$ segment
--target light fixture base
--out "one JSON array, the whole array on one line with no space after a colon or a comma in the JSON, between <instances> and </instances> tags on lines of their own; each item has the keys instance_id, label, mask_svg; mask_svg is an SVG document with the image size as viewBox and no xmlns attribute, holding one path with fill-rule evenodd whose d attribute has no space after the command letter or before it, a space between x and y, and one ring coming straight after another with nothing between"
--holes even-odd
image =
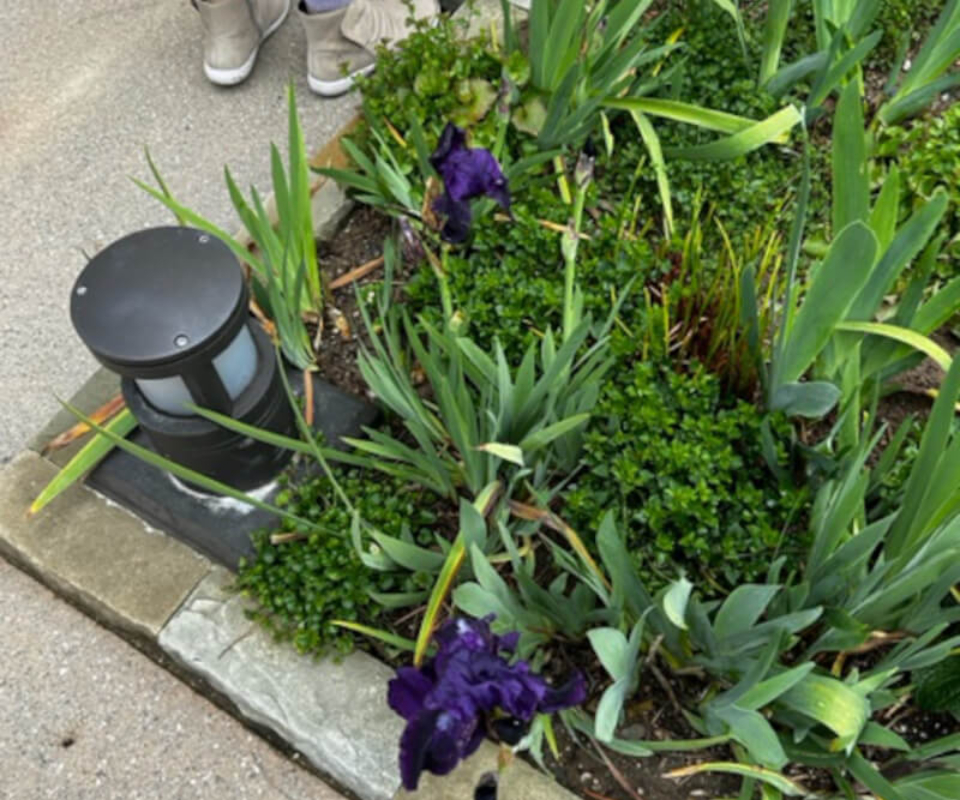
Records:
<instances>
[{"instance_id":1,"label":"light fixture base","mask_svg":"<svg viewBox=\"0 0 960 800\"><path fill-rule=\"evenodd\" d=\"M181 540L212 560L234 571L238 569L240 559L255 555L250 535L255 531L277 525L278 521L272 513L197 493L177 485L168 474L120 450L115 450L89 476L88 483L93 489L131 511L152 526ZM318 431L329 446L346 449L341 437L363 437L363 428L376 424L379 413L376 407L314 376L314 413ZM287 375L295 392L302 396L303 372L288 367ZM153 449L143 431L137 430L130 439L136 443ZM264 490L260 498L272 503L279 488L274 486Z\"/></svg>"}]
</instances>

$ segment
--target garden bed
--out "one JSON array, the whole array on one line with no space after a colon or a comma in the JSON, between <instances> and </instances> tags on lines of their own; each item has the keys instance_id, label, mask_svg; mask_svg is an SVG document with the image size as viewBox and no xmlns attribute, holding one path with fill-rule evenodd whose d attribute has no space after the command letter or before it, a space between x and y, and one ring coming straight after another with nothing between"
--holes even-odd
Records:
<instances>
[{"instance_id":1,"label":"garden bed","mask_svg":"<svg viewBox=\"0 0 960 800\"><path fill-rule=\"evenodd\" d=\"M503 718L518 720L525 751L581 797L603 800L736 796L769 800L810 792L902 800L958 797L957 650L960 459L953 418L960 380L951 330L960 295L950 249L957 235L950 197L919 174L942 174L891 143L919 141L924 44L907 42L914 70L878 94L879 75L899 66L888 46L905 4L893 4L876 18L821 19L824 9L766 22L760 7L734 20L724 4L654 5L636 19L623 0L604 22L576 4L536 0L530 27L464 43L452 24L422 28L362 84L365 118L341 146L347 158L324 172L361 202L333 242L317 249L315 306L305 312L254 254L241 257L268 276L257 295L287 358L358 396L381 401L387 417L346 455L322 448L306 427L292 447L313 471L291 471L277 497L283 525L255 536L256 556L239 570L238 587L261 604L255 617L306 654L365 647L400 670L394 708L409 721L401 762L408 785L424 770L444 773L487 732L516 746ZM766 75L777 96L757 87L757 70L805 57L809 70ZM436 665L463 658L466 647L489 673L463 662L447 686ZM496 635L517 631L520 662L476 619L491 616ZM272 268L309 270L313 241L298 242L297 259ZM937 74L927 80L935 114L951 114ZM956 2L929 35L960 29ZM675 67L670 43L681 30L688 62ZM444 740L439 720L460 726L456 743ZM563 704L545 699L573 674ZM280 214L280 233L298 216L294 202ZM438 698L454 686L468 708Z\"/></svg>"}]
</instances>

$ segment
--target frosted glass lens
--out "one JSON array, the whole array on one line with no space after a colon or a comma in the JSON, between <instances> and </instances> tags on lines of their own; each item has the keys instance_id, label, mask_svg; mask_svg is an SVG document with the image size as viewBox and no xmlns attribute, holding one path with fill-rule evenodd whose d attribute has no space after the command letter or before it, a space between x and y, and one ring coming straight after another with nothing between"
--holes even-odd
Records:
<instances>
[{"instance_id":1,"label":"frosted glass lens","mask_svg":"<svg viewBox=\"0 0 960 800\"><path fill-rule=\"evenodd\" d=\"M178 375L166 378L147 380L137 379L136 384L149 402L160 411L179 416L189 416L193 413L185 409L185 404L194 402L184 381Z\"/></svg>"},{"instance_id":2,"label":"frosted glass lens","mask_svg":"<svg viewBox=\"0 0 960 800\"><path fill-rule=\"evenodd\" d=\"M257 366L257 352L253 338L248 326L244 325L231 344L213 360L213 364L230 397L235 400L250 384L256 372Z\"/></svg>"},{"instance_id":3,"label":"frosted glass lens","mask_svg":"<svg viewBox=\"0 0 960 800\"><path fill-rule=\"evenodd\" d=\"M227 348L214 358L213 367L217 372L231 399L235 400L250 384L257 370L257 351L250 329L245 325ZM137 378L136 383L149 402L160 411L179 416L190 416L191 412L185 408L185 404L191 403L202 405L191 396L187 386L181 377L174 376L166 378L146 380Z\"/></svg>"}]
</instances>

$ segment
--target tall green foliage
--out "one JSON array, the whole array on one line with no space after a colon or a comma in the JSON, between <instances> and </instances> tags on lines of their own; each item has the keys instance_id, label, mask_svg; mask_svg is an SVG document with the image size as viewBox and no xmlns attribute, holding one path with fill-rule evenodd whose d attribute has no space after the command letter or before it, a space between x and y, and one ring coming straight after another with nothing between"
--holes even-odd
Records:
<instances>
[{"instance_id":1,"label":"tall green foliage","mask_svg":"<svg viewBox=\"0 0 960 800\"><path fill-rule=\"evenodd\" d=\"M960 1L948 0L934 26L928 34L919 51L912 59L908 69L898 69L900 65L896 64L886 87L893 96L878 110L878 118L885 124L893 124L920 111L939 95L960 83L960 73L950 71L960 56ZM902 77L897 80L898 72Z\"/></svg>"},{"instance_id":2,"label":"tall green foliage","mask_svg":"<svg viewBox=\"0 0 960 800\"><path fill-rule=\"evenodd\" d=\"M921 303L930 275L928 266L915 271L888 324L864 328L853 323L873 322L907 267L927 249L947 205L947 197L939 192L902 224L898 224L900 193L898 176L894 173L871 205L870 166L859 87L852 80L842 91L835 116L832 160L834 185L832 212L834 235L823 260L810 266L810 276L800 301L799 264L809 190L809 172L804 174L788 248L783 316L772 345L767 382L768 407L795 415L822 417L838 403L845 419L841 443L848 444L858 437L860 410L887 379L915 361L911 347L922 353L936 351L926 337L953 314L952 293ZM757 323L758 306L748 302L745 318L758 345L766 334ZM745 273L744 295L756 298L752 273ZM800 381L812 369L813 380ZM935 254L922 257L925 266Z\"/></svg>"},{"instance_id":3,"label":"tall green foliage","mask_svg":"<svg viewBox=\"0 0 960 800\"><path fill-rule=\"evenodd\" d=\"M511 368L501 347L495 344L492 354L483 351L467 337L441 330L421 320L416 324L396 313L385 313L383 335L378 334L364 311L373 350L361 353L359 367L373 393L392 411L417 445L412 448L393 436L368 430L369 440L349 440L356 449L367 456L370 467L410 480L452 499L464 491L472 497L497 477L531 480L541 485L555 469L572 470L578 457L583 427L588 421L599 394L599 382L611 365L604 338L586 345L593 324L587 318L560 344L549 330L540 345L528 348L518 368ZM416 364L422 369L436 405L423 399L410 374Z\"/></svg>"},{"instance_id":4,"label":"tall green foliage","mask_svg":"<svg viewBox=\"0 0 960 800\"><path fill-rule=\"evenodd\" d=\"M304 311L321 311L324 303L324 277L318 261L313 228L309 160L297 109L294 86L288 88L288 164L285 168L278 148L271 144L271 164L276 220L272 220L263 196L252 186L250 202L244 199L227 166L224 172L229 195L239 217L257 248L252 251L227 232L178 201L169 190L151 160L150 167L158 183L158 189L136 180L137 185L172 211L181 224L189 224L220 238L253 274L252 289L261 306L274 322L283 353L290 362L301 368L313 366L316 358L303 316Z\"/></svg>"}]
</instances>

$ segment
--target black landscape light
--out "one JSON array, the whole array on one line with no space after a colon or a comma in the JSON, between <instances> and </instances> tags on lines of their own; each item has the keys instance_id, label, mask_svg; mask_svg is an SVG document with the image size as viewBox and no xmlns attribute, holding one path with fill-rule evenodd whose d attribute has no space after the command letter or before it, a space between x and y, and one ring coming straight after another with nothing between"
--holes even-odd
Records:
<instances>
[{"instance_id":1,"label":"black landscape light","mask_svg":"<svg viewBox=\"0 0 960 800\"><path fill-rule=\"evenodd\" d=\"M247 490L266 484L286 465L291 453L225 429L189 411L188 403L223 413L248 424L286 435L295 435L296 423L278 371L282 368L269 337L248 313L249 293L241 267L230 249L218 238L188 227L161 227L140 231L114 242L89 262L73 287L70 316L81 339L103 365L122 376L122 391L127 404L158 454L238 489Z\"/></svg>"}]
</instances>

